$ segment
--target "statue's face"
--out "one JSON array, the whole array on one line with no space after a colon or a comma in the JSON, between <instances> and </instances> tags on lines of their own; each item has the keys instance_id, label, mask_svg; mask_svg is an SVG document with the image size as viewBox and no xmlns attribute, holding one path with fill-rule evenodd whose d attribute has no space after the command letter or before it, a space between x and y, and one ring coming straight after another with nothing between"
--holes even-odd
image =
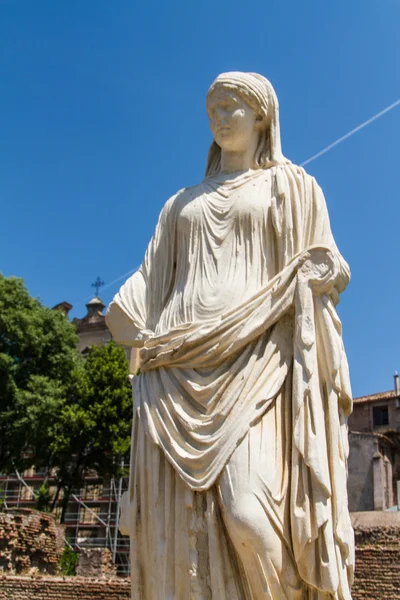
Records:
<instances>
[{"instance_id":1,"label":"statue's face","mask_svg":"<svg viewBox=\"0 0 400 600\"><path fill-rule=\"evenodd\" d=\"M231 90L219 85L210 95L207 102L207 111L210 122L210 126L215 142L219 145L222 150L229 152L244 152L249 146L258 129L259 123L256 113L246 102Z\"/></svg>"}]
</instances>

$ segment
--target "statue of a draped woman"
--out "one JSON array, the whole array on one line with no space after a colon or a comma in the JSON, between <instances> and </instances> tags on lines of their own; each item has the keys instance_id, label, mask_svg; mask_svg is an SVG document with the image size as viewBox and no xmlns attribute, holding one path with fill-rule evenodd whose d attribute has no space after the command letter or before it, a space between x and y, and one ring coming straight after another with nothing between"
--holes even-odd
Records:
<instances>
[{"instance_id":1,"label":"statue of a draped woman","mask_svg":"<svg viewBox=\"0 0 400 600\"><path fill-rule=\"evenodd\" d=\"M116 341L140 348L141 373L133 378L133 421L129 491L124 500L121 528L131 539L132 593L133 600L252 600L350 599L354 560L354 539L348 511L346 486L348 446L346 421L352 406L348 368L336 305L349 280L349 269L334 243L323 193L314 178L282 156L277 98L269 81L258 74L233 72L220 75L208 91L207 108L214 140L210 149L205 179L197 185L182 189L165 204L140 269L123 285L108 309L107 323Z\"/></svg>"}]
</instances>

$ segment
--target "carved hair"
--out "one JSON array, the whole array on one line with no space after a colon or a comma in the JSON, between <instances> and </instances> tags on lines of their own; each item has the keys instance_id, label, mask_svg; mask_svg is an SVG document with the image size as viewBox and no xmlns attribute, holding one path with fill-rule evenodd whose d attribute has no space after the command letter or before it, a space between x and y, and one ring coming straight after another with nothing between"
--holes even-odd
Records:
<instances>
[{"instance_id":1,"label":"carved hair","mask_svg":"<svg viewBox=\"0 0 400 600\"><path fill-rule=\"evenodd\" d=\"M254 110L260 115L265 125L260 134L259 142L254 159L254 167L266 169L275 164L290 162L282 155L281 147L279 117L279 106L277 97L271 83L264 77L256 73L228 72L218 76L209 89L207 96L207 100L218 86L230 90L236 94ZM209 150L206 171L206 176L212 176L220 172L221 164L221 149L214 140Z\"/></svg>"}]
</instances>

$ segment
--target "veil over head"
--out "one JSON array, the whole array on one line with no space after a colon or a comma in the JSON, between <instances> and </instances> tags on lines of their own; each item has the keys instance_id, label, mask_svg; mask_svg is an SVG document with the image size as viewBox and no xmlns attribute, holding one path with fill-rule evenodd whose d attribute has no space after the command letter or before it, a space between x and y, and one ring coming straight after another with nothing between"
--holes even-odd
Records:
<instances>
[{"instance_id":1,"label":"veil over head","mask_svg":"<svg viewBox=\"0 0 400 600\"><path fill-rule=\"evenodd\" d=\"M255 73L237 72L227 72L219 75L211 85L207 95L207 100L218 85L229 89L240 97L264 117L265 126L260 135L260 139L255 158L256 167L264 169L279 163L287 163L291 162L282 155L281 144L279 117L279 105L277 97L272 85L264 76ZM214 175L220 171L221 149L214 140L209 150L206 171L206 176Z\"/></svg>"}]
</instances>

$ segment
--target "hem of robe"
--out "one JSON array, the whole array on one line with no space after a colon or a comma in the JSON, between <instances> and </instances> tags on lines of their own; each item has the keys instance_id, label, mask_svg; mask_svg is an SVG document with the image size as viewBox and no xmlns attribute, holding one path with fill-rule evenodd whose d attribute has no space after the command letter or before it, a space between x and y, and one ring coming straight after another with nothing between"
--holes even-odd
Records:
<instances>
[{"instance_id":1,"label":"hem of robe","mask_svg":"<svg viewBox=\"0 0 400 600\"><path fill-rule=\"evenodd\" d=\"M132 596L136 600L164 600L173 598L177 600L262 600L252 596L245 571L232 545L221 514L220 495L217 482L208 491L192 491L182 480L168 461L160 447L155 444L144 429L139 416L136 426L134 443L135 449L135 461L131 468L131 487L134 493L129 501L126 497L120 524L125 535L129 533L131 542L131 574ZM303 582L301 596L290 590L283 591L278 600L351 600L351 596L341 592L329 593L309 586ZM262 495L261 501L271 516L276 512L276 506L271 506L271 494ZM265 595L266 599L277 600L277 596ZM252 427L262 426L263 417ZM290 532L290 522L282 526Z\"/></svg>"}]
</instances>

